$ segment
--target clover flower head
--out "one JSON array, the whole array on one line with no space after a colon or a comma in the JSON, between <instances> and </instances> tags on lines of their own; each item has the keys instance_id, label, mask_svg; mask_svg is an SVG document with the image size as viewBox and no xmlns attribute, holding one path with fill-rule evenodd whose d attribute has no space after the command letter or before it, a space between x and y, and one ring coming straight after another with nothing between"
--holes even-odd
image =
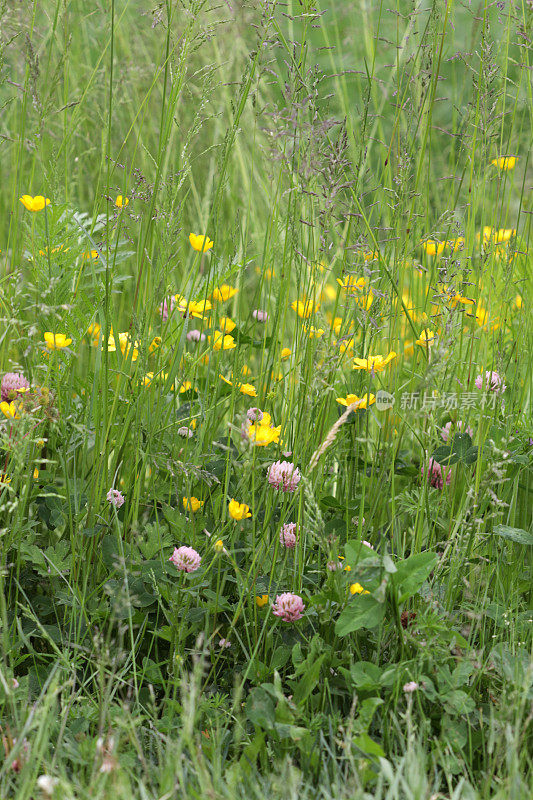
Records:
<instances>
[{"instance_id":1,"label":"clover flower head","mask_svg":"<svg viewBox=\"0 0 533 800\"><path fill-rule=\"evenodd\" d=\"M169 559L176 567L178 570L190 573L196 571L200 566L202 558L194 548L186 546L180 546L179 548L175 548Z\"/></svg>"},{"instance_id":2,"label":"clover flower head","mask_svg":"<svg viewBox=\"0 0 533 800\"><path fill-rule=\"evenodd\" d=\"M267 322L268 316L268 312L264 310L259 309L255 309L252 313L252 317L257 321L263 323Z\"/></svg>"},{"instance_id":3,"label":"clover flower head","mask_svg":"<svg viewBox=\"0 0 533 800\"><path fill-rule=\"evenodd\" d=\"M12 401L20 394L29 389L30 385L26 378L21 373L6 373L2 378L0 390L2 401Z\"/></svg>"},{"instance_id":4,"label":"clover flower head","mask_svg":"<svg viewBox=\"0 0 533 800\"><path fill-rule=\"evenodd\" d=\"M231 647L231 641L225 638L221 638L218 644L220 649L227 649Z\"/></svg>"},{"instance_id":5,"label":"clover flower head","mask_svg":"<svg viewBox=\"0 0 533 800\"><path fill-rule=\"evenodd\" d=\"M301 597L293 593L287 592L277 596L272 608L273 614L288 622L294 622L302 618L305 606Z\"/></svg>"},{"instance_id":6,"label":"clover flower head","mask_svg":"<svg viewBox=\"0 0 533 800\"><path fill-rule=\"evenodd\" d=\"M446 480L446 484L449 485L451 481L451 471L448 469L443 472L441 465L432 458L430 457L426 472L423 466L422 468L422 476L426 473L427 479L431 486L440 490L442 490L444 486L444 480Z\"/></svg>"},{"instance_id":7,"label":"clover flower head","mask_svg":"<svg viewBox=\"0 0 533 800\"><path fill-rule=\"evenodd\" d=\"M263 413L261 409L257 407L251 407L247 412L247 418L249 422L260 422L263 418Z\"/></svg>"},{"instance_id":8,"label":"clover flower head","mask_svg":"<svg viewBox=\"0 0 533 800\"><path fill-rule=\"evenodd\" d=\"M190 428L186 426L181 426L177 431L178 435L179 435L184 438L189 438L193 437L194 433L194 431Z\"/></svg>"},{"instance_id":9,"label":"clover flower head","mask_svg":"<svg viewBox=\"0 0 533 800\"><path fill-rule=\"evenodd\" d=\"M483 375L483 373L477 376L475 380L475 386L480 390L484 389L497 394L502 394L507 388L503 378L496 371L486 371Z\"/></svg>"},{"instance_id":10,"label":"clover flower head","mask_svg":"<svg viewBox=\"0 0 533 800\"><path fill-rule=\"evenodd\" d=\"M448 442L454 423L450 420L441 430L441 436L444 442ZM456 421L455 426L456 430L463 433L466 433L472 437L473 435L473 429L462 421Z\"/></svg>"},{"instance_id":11,"label":"clover flower head","mask_svg":"<svg viewBox=\"0 0 533 800\"><path fill-rule=\"evenodd\" d=\"M159 307L159 312L162 318L163 322L167 321L169 316L172 312L174 308L175 304L175 298L171 295L169 299L165 298L162 302Z\"/></svg>"},{"instance_id":12,"label":"clover flower head","mask_svg":"<svg viewBox=\"0 0 533 800\"><path fill-rule=\"evenodd\" d=\"M408 694L412 693L415 691L419 688L419 684L414 681L410 681L403 686L403 691Z\"/></svg>"},{"instance_id":13,"label":"clover flower head","mask_svg":"<svg viewBox=\"0 0 533 800\"><path fill-rule=\"evenodd\" d=\"M203 342L206 337L202 332L196 329L192 329L187 333L186 337L188 341L193 342Z\"/></svg>"},{"instance_id":14,"label":"clover flower head","mask_svg":"<svg viewBox=\"0 0 533 800\"><path fill-rule=\"evenodd\" d=\"M285 461L277 461L270 466L268 474L268 482L275 488L284 492L294 492L299 484L301 478L301 474L299 470L293 463Z\"/></svg>"},{"instance_id":15,"label":"clover flower head","mask_svg":"<svg viewBox=\"0 0 533 800\"><path fill-rule=\"evenodd\" d=\"M124 504L125 500L124 496L122 494L118 489L110 488L106 496L108 502L112 505L117 509L118 509Z\"/></svg>"},{"instance_id":16,"label":"clover flower head","mask_svg":"<svg viewBox=\"0 0 533 800\"><path fill-rule=\"evenodd\" d=\"M289 549L295 548L297 541L297 533L298 531L296 523L292 522L283 525L281 528L279 537L281 545Z\"/></svg>"}]
</instances>

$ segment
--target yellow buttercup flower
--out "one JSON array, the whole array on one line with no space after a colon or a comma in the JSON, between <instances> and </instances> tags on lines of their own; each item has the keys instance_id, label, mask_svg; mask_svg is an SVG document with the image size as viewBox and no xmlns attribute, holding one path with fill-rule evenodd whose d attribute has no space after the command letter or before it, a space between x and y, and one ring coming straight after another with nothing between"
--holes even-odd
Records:
<instances>
[{"instance_id":1,"label":"yellow buttercup flower","mask_svg":"<svg viewBox=\"0 0 533 800\"><path fill-rule=\"evenodd\" d=\"M356 582L350 585L349 590L352 595L358 594L370 594L370 592L364 589L361 584Z\"/></svg>"},{"instance_id":2,"label":"yellow buttercup flower","mask_svg":"<svg viewBox=\"0 0 533 800\"><path fill-rule=\"evenodd\" d=\"M432 239L426 241L421 244L422 247L428 255L432 256L439 255L443 252L446 246L446 242L440 242L436 240L430 240Z\"/></svg>"},{"instance_id":3,"label":"yellow buttercup flower","mask_svg":"<svg viewBox=\"0 0 533 800\"><path fill-rule=\"evenodd\" d=\"M348 291L361 290L365 287L366 283L366 279L364 277L358 278L354 276L348 276L343 280L337 278L337 283L344 289Z\"/></svg>"},{"instance_id":4,"label":"yellow buttercup flower","mask_svg":"<svg viewBox=\"0 0 533 800\"><path fill-rule=\"evenodd\" d=\"M160 336L156 336L152 341L149 347L149 352L150 354L160 347L161 343L162 340Z\"/></svg>"},{"instance_id":5,"label":"yellow buttercup flower","mask_svg":"<svg viewBox=\"0 0 533 800\"><path fill-rule=\"evenodd\" d=\"M99 337L101 332L101 326L97 323L93 323L87 328L87 333L92 337L93 341L93 346L95 346L98 342Z\"/></svg>"},{"instance_id":6,"label":"yellow buttercup flower","mask_svg":"<svg viewBox=\"0 0 533 800\"><path fill-rule=\"evenodd\" d=\"M355 346L355 342L353 338L349 339L343 339L336 343L339 348L341 355L352 354Z\"/></svg>"},{"instance_id":7,"label":"yellow buttercup flower","mask_svg":"<svg viewBox=\"0 0 533 800\"><path fill-rule=\"evenodd\" d=\"M333 317L333 315L327 312L327 318L331 328L332 328L336 335L340 335L342 329L344 324L343 318L339 317ZM346 324L346 332L353 330L354 326L353 320L351 320L347 326ZM359 302L359 298L356 298L358 302Z\"/></svg>"},{"instance_id":8,"label":"yellow buttercup flower","mask_svg":"<svg viewBox=\"0 0 533 800\"><path fill-rule=\"evenodd\" d=\"M267 594L263 594L263 595L255 597L255 601L258 607L263 607L268 603L269 597Z\"/></svg>"},{"instance_id":9,"label":"yellow buttercup flower","mask_svg":"<svg viewBox=\"0 0 533 800\"><path fill-rule=\"evenodd\" d=\"M226 284L222 284L220 287L216 287L213 291L211 295L211 299L217 302L225 302L230 299L238 293L238 289Z\"/></svg>"},{"instance_id":10,"label":"yellow buttercup flower","mask_svg":"<svg viewBox=\"0 0 533 800\"><path fill-rule=\"evenodd\" d=\"M357 296L353 295L352 297L359 306L364 309L368 311L372 305L374 299L374 295L371 289L367 293L363 293Z\"/></svg>"},{"instance_id":11,"label":"yellow buttercup flower","mask_svg":"<svg viewBox=\"0 0 533 800\"><path fill-rule=\"evenodd\" d=\"M436 339L435 333L428 329L424 329L421 333L419 337L416 341L416 344L420 345L425 347L430 346L435 343Z\"/></svg>"},{"instance_id":12,"label":"yellow buttercup flower","mask_svg":"<svg viewBox=\"0 0 533 800\"><path fill-rule=\"evenodd\" d=\"M277 427L273 427L271 423L271 416L268 412L263 412L263 416L259 423L250 424L248 428L248 436L253 445L260 446L266 446L272 443L279 443L281 429L281 425Z\"/></svg>"},{"instance_id":13,"label":"yellow buttercup flower","mask_svg":"<svg viewBox=\"0 0 533 800\"><path fill-rule=\"evenodd\" d=\"M495 166L499 169L503 171L507 171L515 168L517 160L517 156L503 156L492 160L490 164Z\"/></svg>"},{"instance_id":14,"label":"yellow buttercup flower","mask_svg":"<svg viewBox=\"0 0 533 800\"><path fill-rule=\"evenodd\" d=\"M465 305L475 305L475 300L470 298L465 297L458 293L449 295L449 300L452 308L456 307L458 303Z\"/></svg>"},{"instance_id":15,"label":"yellow buttercup flower","mask_svg":"<svg viewBox=\"0 0 533 800\"><path fill-rule=\"evenodd\" d=\"M0 403L0 409L6 418L15 419L20 419L20 414L18 413L21 409L20 403L10 402L4 401Z\"/></svg>"},{"instance_id":16,"label":"yellow buttercup flower","mask_svg":"<svg viewBox=\"0 0 533 800\"><path fill-rule=\"evenodd\" d=\"M89 250L82 253L82 258L85 260L97 260L99 257L97 250L93 249Z\"/></svg>"},{"instance_id":17,"label":"yellow buttercup flower","mask_svg":"<svg viewBox=\"0 0 533 800\"><path fill-rule=\"evenodd\" d=\"M281 350L280 357L283 361L291 357L292 352L290 348L284 348Z\"/></svg>"},{"instance_id":18,"label":"yellow buttercup flower","mask_svg":"<svg viewBox=\"0 0 533 800\"><path fill-rule=\"evenodd\" d=\"M508 242L512 237L516 235L516 229L495 229L490 226L485 226L483 229L483 238L485 242L491 241L496 244Z\"/></svg>"},{"instance_id":19,"label":"yellow buttercup flower","mask_svg":"<svg viewBox=\"0 0 533 800\"><path fill-rule=\"evenodd\" d=\"M118 195L115 202L116 207L121 208L127 206L129 203L129 198L127 197L123 197L122 195Z\"/></svg>"},{"instance_id":20,"label":"yellow buttercup flower","mask_svg":"<svg viewBox=\"0 0 533 800\"><path fill-rule=\"evenodd\" d=\"M443 294L447 295L447 300L452 308L456 307L458 303L465 305L475 305L475 300L466 297L455 291L450 289L445 285L439 285L439 289Z\"/></svg>"},{"instance_id":21,"label":"yellow buttercup flower","mask_svg":"<svg viewBox=\"0 0 533 800\"><path fill-rule=\"evenodd\" d=\"M333 285L328 283L323 286L322 293L322 299L331 301L331 302L335 301L337 294L337 289Z\"/></svg>"},{"instance_id":22,"label":"yellow buttercup flower","mask_svg":"<svg viewBox=\"0 0 533 800\"><path fill-rule=\"evenodd\" d=\"M228 317L220 317L218 326L221 331L229 335L236 327L236 323Z\"/></svg>"},{"instance_id":23,"label":"yellow buttercup flower","mask_svg":"<svg viewBox=\"0 0 533 800\"><path fill-rule=\"evenodd\" d=\"M379 257L379 251L370 251L356 250L355 253L356 256L363 259L366 262L377 260Z\"/></svg>"},{"instance_id":24,"label":"yellow buttercup flower","mask_svg":"<svg viewBox=\"0 0 533 800\"><path fill-rule=\"evenodd\" d=\"M359 403L358 407L353 410L366 409L371 405L375 403L376 399L374 394L370 394L370 396L367 392L364 396L360 397L354 394L349 394L344 398L340 397L336 398L337 402L343 406L347 407L355 403Z\"/></svg>"},{"instance_id":25,"label":"yellow buttercup flower","mask_svg":"<svg viewBox=\"0 0 533 800\"><path fill-rule=\"evenodd\" d=\"M234 349L236 346L234 339L231 335L226 335L220 331L215 330L212 337L208 337L208 341L212 342L213 350L217 351L224 350Z\"/></svg>"},{"instance_id":26,"label":"yellow buttercup flower","mask_svg":"<svg viewBox=\"0 0 533 800\"><path fill-rule=\"evenodd\" d=\"M131 342L131 338L129 332L123 332L118 334L118 347L124 356L128 356L131 350L131 360L136 361L138 357L138 342ZM108 352L117 352L117 341L114 334L110 334L108 341Z\"/></svg>"},{"instance_id":27,"label":"yellow buttercup flower","mask_svg":"<svg viewBox=\"0 0 533 800\"><path fill-rule=\"evenodd\" d=\"M309 338L319 338L325 333L324 329L311 326L307 331Z\"/></svg>"},{"instance_id":28,"label":"yellow buttercup flower","mask_svg":"<svg viewBox=\"0 0 533 800\"><path fill-rule=\"evenodd\" d=\"M356 357L353 361L353 368L359 370L364 370L371 373L382 372L390 362L397 357L396 351L391 351L385 358L381 355L369 356L365 359Z\"/></svg>"},{"instance_id":29,"label":"yellow buttercup flower","mask_svg":"<svg viewBox=\"0 0 533 800\"><path fill-rule=\"evenodd\" d=\"M185 317L191 317L201 319L203 319L205 314L212 309L212 304L208 300L194 301L189 301L184 297L178 294L174 296L177 310Z\"/></svg>"},{"instance_id":30,"label":"yellow buttercup flower","mask_svg":"<svg viewBox=\"0 0 533 800\"><path fill-rule=\"evenodd\" d=\"M522 295L517 294L515 298L514 305L517 310L521 310L523 307L523 300L521 296Z\"/></svg>"},{"instance_id":31,"label":"yellow buttercup flower","mask_svg":"<svg viewBox=\"0 0 533 800\"><path fill-rule=\"evenodd\" d=\"M237 383L235 384L241 394L251 397L257 397L257 392L254 386L248 383ZM231 386L234 386L233 382L221 375L220 374L220 378L226 383Z\"/></svg>"},{"instance_id":32,"label":"yellow buttercup flower","mask_svg":"<svg viewBox=\"0 0 533 800\"><path fill-rule=\"evenodd\" d=\"M445 244L454 252L464 249L466 241L464 237L459 237L456 239L447 241Z\"/></svg>"},{"instance_id":33,"label":"yellow buttercup flower","mask_svg":"<svg viewBox=\"0 0 533 800\"><path fill-rule=\"evenodd\" d=\"M239 391L244 395L251 397L257 397L257 392L255 388L252 384L247 383L243 383L238 385Z\"/></svg>"},{"instance_id":34,"label":"yellow buttercup flower","mask_svg":"<svg viewBox=\"0 0 533 800\"><path fill-rule=\"evenodd\" d=\"M203 234L197 234L189 233L189 241L194 250L198 252L206 252L214 247L214 243L207 235Z\"/></svg>"},{"instance_id":35,"label":"yellow buttercup flower","mask_svg":"<svg viewBox=\"0 0 533 800\"><path fill-rule=\"evenodd\" d=\"M55 254L61 252L69 252L71 248L67 248L62 244L59 245L50 249L50 254ZM47 248L46 246L44 250L39 250L39 255L44 256L48 255L49 250L48 246Z\"/></svg>"},{"instance_id":36,"label":"yellow buttercup flower","mask_svg":"<svg viewBox=\"0 0 533 800\"><path fill-rule=\"evenodd\" d=\"M192 383L189 381L184 381L180 386L178 390L179 393L182 394L193 389Z\"/></svg>"},{"instance_id":37,"label":"yellow buttercup flower","mask_svg":"<svg viewBox=\"0 0 533 800\"><path fill-rule=\"evenodd\" d=\"M228 509L229 513L232 518L237 521L240 521L244 519L249 518L252 516L248 505L244 503L239 503L233 499L229 502Z\"/></svg>"},{"instance_id":38,"label":"yellow buttercup flower","mask_svg":"<svg viewBox=\"0 0 533 800\"><path fill-rule=\"evenodd\" d=\"M297 313L300 318L307 319L320 308L318 303L314 305L311 300L296 300L291 304L291 308Z\"/></svg>"},{"instance_id":39,"label":"yellow buttercup flower","mask_svg":"<svg viewBox=\"0 0 533 800\"><path fill-rule=\"evenodd\" d=\"M193 496L189 497L183 497L183 507L185 511L193 513L197 512L203 506L205 501L199 499Z\"/></svg>"},{"instance_id":40,"label":"yellow buttercup flower","mask_svg":"<svg viewBox=\"0 0 533 800\"><path fill-rule=\"evenodd\" d=\"M488 311L484 307L479 304L476 309L475 314L469 315L475 317L476 322L481 329L490 325L490 330L495 330L499 327L499 323L497 319L495 319L491 322Z\"/></svg>"},{"instance_id":41,"label":"yellow buttercup flower","mask_svg":"<svg viewBox=\"0 0 533 800\"><path fill-rule=\"evenodd\" d=\"M146 373L146 374L141 381L141 385L148 387L154 380L165 383L168 377L168 373L161 372L156 375L151 371ZM171 392L174 390L174 383L169 387Z\"/></svg>"},{"instance_id":42,"label":"yellow buttercup flower","mask_svg":"<svg viewBox=\"0 0 533 800\"><path fill-rule=\"evenodd\" d=\"M214 547L215 551L218 553L222 553L224 549L224 545L223 540L220 539L215 542Z\"/></svg>"},{"instance_id":43,"label":"yellow buttercup flower","mask_svg":"<svg viewBox=\"0 0 533 800\"><path fill-rule=\"evenodd\" d=\"M67 347L72 343L72 339L67 337L65 334L55 334L51 332L44 332L44 339L46 343L47 348L51 350L60 349Z\"/></svg>"},{"instance_id":44,"label":"yellow buttercup flower","mask_svg":"<svg viewBox=\"0 0 533 800\"><path fill-rule=\"evenodd\" d=\"M37 212L44 209L48 205L50 204L50 200L41 195L33 197L29 195L24 195L18 199L20 199L26 209L33 212Z\"/></svg>"}]
</instances>

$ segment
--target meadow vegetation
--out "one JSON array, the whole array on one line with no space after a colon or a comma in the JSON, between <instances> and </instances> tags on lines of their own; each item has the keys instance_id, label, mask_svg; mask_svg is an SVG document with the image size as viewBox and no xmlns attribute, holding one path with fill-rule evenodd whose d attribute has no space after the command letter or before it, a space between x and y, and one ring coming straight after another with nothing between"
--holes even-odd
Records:
<instances>
[{"instance_id":1,"label":"meadow vegetation","mask_svg":"<svg viewBox=\"0 0 533 800\"><path fill-rule=\"evenodd\" d=\"M15 3L0 0L0 650L1 798L309 800L528 800L533 784L532 430L532 64L532 0L334 0L290 2L191 0Z\"/></svg>"}]
</instances>

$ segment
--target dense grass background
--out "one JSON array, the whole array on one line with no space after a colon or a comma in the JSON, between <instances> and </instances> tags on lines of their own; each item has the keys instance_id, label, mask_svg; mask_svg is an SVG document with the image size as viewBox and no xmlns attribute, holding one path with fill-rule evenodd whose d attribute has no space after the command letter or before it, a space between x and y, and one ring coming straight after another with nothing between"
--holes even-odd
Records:
<instances>
[{"instance_id":1,"label":"dense grass background","mask_svg":"<svg viewBox=\"0 0 533 800\"><path fill-rule=\"evenodd\" d=\"M2 372L23 372L31 385L16 420L3 411L0 554L2 797L121 798L529 798L531 789L532 651L531 379L532 11L530 2L271 3L88 3L42 1L31 4L0 3L0 363ZM250 405L263 409L281 429L278 442L255 448L242 431ZM471 428L452 427L452 481L439 490L426 480L429 455L446 462L442 429L450 421ZM276 493L265 480L270 463L287 458L303 476L295 494ZM394 407L356 410L337 429L342 399L383 389L394 397ZM174 294L214 305L202 319L159 313L162 301ZM270 612L276 595L289 590L304 598L305 616L292 625ZM199 572L179 573L167 559L179 545L193 546L203 558ZM488 369L504 377L506 391L483 396L474 381ZM397 353L383 371L352 370L352 360ZM233 319L233 349L214 350L212 333ZM279 528L290 521L300 526L296 550L281 547ZM46 209L32 214L19 200L23 193L51 198ZM189 232L211 236L215 247L204 255L190 247ZM64 350L45 347L44 332L65 333L72 341ZM230 499L249 504L252 516L240 522L229 515ZM238 290L226 301L214 301L212 291L226 283ZM105 497L112 486L124 494L125 504L116 510ZM187 515L182 499L194 495L205 504ZM509 171L490 163L499 156L518 157ZM342 288L349 276L366 279L364 290ZM212 336L197 344L186 337L193 328ZM309 319L294 313L296 300L309 303ZM416 344L424 330L437 334L433 345ZM255 397L239 392L241 380L254 386ZM264 324L252 315L257 308L269 314ZM350 594L356 582L370 594Z\"/></svg>"}]
</instances>

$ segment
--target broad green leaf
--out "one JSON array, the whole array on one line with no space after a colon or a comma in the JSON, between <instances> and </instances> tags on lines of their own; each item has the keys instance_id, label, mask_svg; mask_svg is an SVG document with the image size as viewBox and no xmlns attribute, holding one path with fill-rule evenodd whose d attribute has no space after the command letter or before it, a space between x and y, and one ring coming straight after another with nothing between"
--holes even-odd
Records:
<instances>
[{"instance_id":1,"label":"broad green leaf","mask_svg":"<svg viewBox=\"0 0 533 800\"><path fill-rule=\"evenodd\" d=\"M385 604L378 603L372 595L366 595L357 595L353 598L342 612L335 626L335 630L336 634L342 637L362 628L373 628L380 624L384 616L385 608Z\"/></svg>"},{"instance_id":2,"label":"broad green leaf","mask_svg":"<svg viewBox=\"0 0 533 800\"><path fill-rule=\"evenodd\" d=\"M367 733L362 733L362 734L353 738L352 743L367 755L376 759L386 757L383 748L376 742L369 737Z\"/></svg>"},{"instance_id":3,"label":"broad green leaf","mask_svg":"<svg viewBox=\"0 0 533 800\"><path fill-rule=\"evenodd\" d=\"M294 688L293 697L294 701L297 705L303 703L318 684L321 668L326 654L321 655L303 675Z\"/></svg>"},{"instance_id":4,"label":"broad green leaf","mask_svg":"<svg viewBox=\"0 0 533 800\"><path fill-rule=\"evenodd\" d=\"M438 557L436 553L426 551L412 555L403 561L397 564L397 572L390 577L398 591L400 603L416 594L423 584L427 579L437 563Z\"/></svg>"},{"instance_id":5,"label":"broad green leaf","mask_svg":"<svg viewBox=\"0 0 533 800\"><path fill-rule=\"evenodd\" d=\"M351 678L354 686L359 690L368 691L378 687L382 671L380 667L370 662L361 661L351 665L349 672Z\"/></svg>"},{"instance_id":6,"label":"broad green leaf","mask_svg":"<svg viewBox=\"0 0 533 800\"><path fill-rule=\"evenodd\" d=\"M478 455L478 446L472 446L472 441L470 435L466 433L456 433L449 445L438 447L432 455L433 460L444 466L450 466L460 461L468 465L476 462Z\"/></svg>"},{"instance_id":7,"label":"broad green leaf","mask_svg":"<svg viewBox=\"0 0 533 800\"><path fill-rule=\"evenodd\" d=\"M275 722L275 711L274 702L266 691L261 687L256 687L251 691L246 704L246 716L253 724L264 729L272 729Z\"/></svg>"},{"instance_id":8,"label":"broad green leaf","mask_svg":"<svg viewBox=\"0 0 533 800\"><path fill-rule=\"evenodd\" d=\"M502 537L523 545L533 546L533 534L522 529L512 527L504 525L497 525L494 529L494 533Z\"/></svg>"}]
</instances>

